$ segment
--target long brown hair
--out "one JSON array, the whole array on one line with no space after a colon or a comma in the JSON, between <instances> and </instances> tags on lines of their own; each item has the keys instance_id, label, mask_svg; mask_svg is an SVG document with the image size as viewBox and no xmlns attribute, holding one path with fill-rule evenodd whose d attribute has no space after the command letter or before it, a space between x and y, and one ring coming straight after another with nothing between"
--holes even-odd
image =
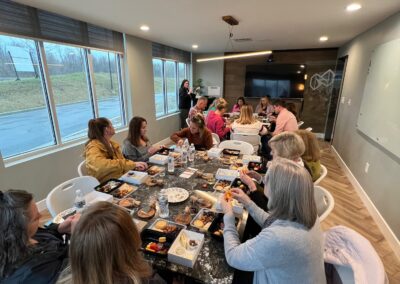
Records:
<instances>
[{"instance_id":1,"label":"long brown hair","mask_svg":"<svg viewBox=\"0 0 400 284\"><path fill-rule=\"evenodd\" d=\"M72 274L72 279L74 284L84 284L89 283L93 284L112 283L141 283L141 279L151 276L151 268L145 261L139 250L141 243L140 235L137 228L129 214L123 209L111 203L105 202L99 202L86 209L75 228L71 238L70 251L70 258Z\"/></svg>"},{"instance_id":2,"label":"long brown hair","mask_svg":"<svg viewBox=\"0 0 400 284\"><path fill-rule=\"evenodd\" d=\"M317 218L317 210L314 195L314 186L310 175L305 168L290 160L281 158L276 158L271 164L266 175L265 180L269 187L269 198L268 205L271 218L285 220L293 221L303 225L310 230L314 225Z\"/></svg>"},{"instance_id":3,"label":"long brown hair","mask_svg":"<svg viewBox=\"0 0 400 284\"><path fill-rule=\"evenodd\" d=\"M311 161L315 162L321 159L321 154L317 138L316 138L315 134L310 131L302 130L298 130L294 132L299 135L302 139L305 145L305 149L304 153L301 157L306 161Z\"/></svg>"},{"instance_id":4,"label":"long brown hair","mask_svg":"<svg viewBox=\"0 0 400 284\"><path fill-rule=\"evenodd\" d=\"M203 115L198 113L191 118L190 122L192 122L196 124L199 128L199 136L202 137L204 133L205 125L205 121Z\"/></svg>"},{"instance_id":5,"label":"long brown hair","mask_svg":"<svg viewBox=\"0 0 400 284\"><path fill-rule=\"evenodd\" d=\"M253 109L251 105L243 105L241 108L239 117L236 121L236 123L241 124L251 124L255 122L256 122L256 120L253 116Z\"/></svg>"},{"instance_id":6,"label":"long brown hair","mask_svg":"<svg viewBox=\"0 0 400 284\"><path fill-rule=\"evenodd\" d=\"M145 118L136 116L132 118L129 124L129 129L127 139L131 144L137 147L140 146L140 141L141 139L147 143L149 140L146 136L142 136L141 133L141 129L143 122L147 122Z\"/></svg>"},{"instance_id":7,"label":"long brown hair","mask_svg":"<svg viewBox=\"0 0 400 284\"><path fill-rule=\"evenodd\" d=\"M88 135L89 141L84 145L88 145L92 140L97 140L99 141L106 147L108 155L108 158L112 159L113 157L113 151L110 145L106 140L104 136L105 130L111 123L108 119L103 117L101 117L94 119L90 119L88 123Z\"/></svg>"},{"instance_id":8,"label":"long brown hair","mask_svg":"<svg viewBox=\"0 0 400 284\"><path fill-rule=\"evenodd\" d=\"M23 190L9 190L4 193L0 191L0 226L1 230L0 235L0 278L7 276L7 269L20 262L27 256L29 255L29 238L27 229L31 216L29 216L29 206L33 199L33 195Z\"/></svg>"}]
</instances>

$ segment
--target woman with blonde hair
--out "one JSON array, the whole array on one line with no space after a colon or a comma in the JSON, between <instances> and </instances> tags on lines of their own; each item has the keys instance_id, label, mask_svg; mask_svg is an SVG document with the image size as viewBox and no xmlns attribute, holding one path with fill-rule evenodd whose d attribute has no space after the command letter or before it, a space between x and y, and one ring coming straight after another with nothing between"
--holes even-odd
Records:
<instances>
[{"instance_id":1,"label":"woman with blonde hair","mask_svg":"<svg viewBox=\"0 0 400 284\"><path fill-rule=\"evenodd\" d=\"M254 118L253 113L253 109L251 105L243 105L240 111L240 115L238 119L233 122L232 127L231 127L233 132L237 133L246 134L252 134L256 135L257 134L264 135L268 132L261 122Z\"/></svg>"},{"instance_id":2,"label":"woman with blonde hair","mask_svg":"<svg viewBox=\"0 0 400 284\"><path fill-rule=\"evenodd\" d=\"M273 105L270 102L269 98L266 96L261 98L259 103L256 108L256 113L264 115L268 115L267 116L273 113L274 111Z\"/></svg>"},{"instance_id":3,"label":"woman with blonde hair","mask_svg":"<svg viewBox=\"0 0 400 284\"><path fill-rule=\"evenodd\" d=\"M317 210L314 198L314 188L311 178L304 168L290 160L279 158L273 161L264 179L264 193L268 198L269 214L260 208L241 190L237 188L232 189L232 196L242 203L257 223L262 227L262 231L255 237L241 244L235 224L235 219L231 203L226 201L224 197L219 198L225 215L224 220L224 244L225 254L228 264L233 267L245 271L254 271L253 283L326 283L323 256L323 239L317 214Z\"/></svg>"},{"instance_id":4,"label":"woman with blonde hair","mask_svg":"<svg viewBox=\"0 0 400 284\"><path fill-rule=\"evenodd\" d=\"M130 215L123 209L111 203L105 202L98 202L85 210L74 229L74 233L71 238L70 249L70 264L72 283L77 284L84 284L89 283L93 284L110 283L132 284L145 283L152 275L152 271L149 265L144 259L140 252L141 242L140 235L137 228ZM165 282L161 280L160 282L151 282L154 283L160 283ZM66 283L61 280L60 283Z\"/></svg>"},{"instance_id":5,"label":"woman with blonde hair","mask_svg":"<svg viewBox=\"0 0 400 284\"><path fill-rule=\"evenodd\" d=\"M320 177L321 173L321 164L320 162L321 154L319 146L318 141L314 133L304 130L298 130L294 132L301 137L305 145L305 150L301 157L305 165L310 171L313 181L315 181Z\"/></svg>"},{"instance_id":6,"label":"woman with blonde hair","mask_svg":"<svg viewBox=\"0 0 400 284\"><path fill-rule=\"evenodd\" d=\"M297 163L302 166L304 166L303 159L302 161L301 157L305 151L305 146L303 141L300 136L292 132L283 132L273 137L269 140L268 144L270 147L273 158L279 157L289 159Z\"/></svg>"},{"instance_id":7,"label":"woman with blonde hair","mask_svg":"<svg viewBox=\"0 0 400 284\"><path fill-rule=\"evenodd\" d=\"M209 111L209 112L206 119L206 125L208 129L212 132L217 134L221 140L223 140L231 130L229 121L227 124L223 116L227 109L227 102L222 98L220 98L215 111Z\"/></svg>"}]
</instances>

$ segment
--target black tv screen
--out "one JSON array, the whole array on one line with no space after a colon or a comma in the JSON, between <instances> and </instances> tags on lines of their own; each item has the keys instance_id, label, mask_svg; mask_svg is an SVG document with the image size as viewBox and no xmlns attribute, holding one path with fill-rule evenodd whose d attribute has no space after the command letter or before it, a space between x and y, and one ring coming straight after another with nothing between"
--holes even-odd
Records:
<instances>
[{"instance_id":1,"label":"black tv screen","mask_svg":"<svg viewBox=\"0 0 400 284\"><path fill-rule=\"evenodd\" d=\"M305 66L297 64L281 64L270 63L263 65L248 65L246 68L245 97L253 97L258 98L268 96L273 99L276 98L303 98L305 82Z\"/></svg>"}]
</instances>

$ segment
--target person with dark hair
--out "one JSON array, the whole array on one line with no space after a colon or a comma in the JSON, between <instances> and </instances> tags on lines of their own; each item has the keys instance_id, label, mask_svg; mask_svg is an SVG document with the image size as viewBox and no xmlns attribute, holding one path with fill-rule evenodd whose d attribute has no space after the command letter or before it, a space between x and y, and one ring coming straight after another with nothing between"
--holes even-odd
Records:
<instances>
[{"instance_id":1,"label":"person with dark hair","mask_svg":"<svg viewBox=\"0 0 400 284\"><path fill-rule=\"evenodd\" d=\"M297 114L296 107L294 103L287 103L286 106L287 110L291 112L296 118L296 122L297 120Z\"/></svg>"},{"instance_id":2,"label":"person with dark hair","mask_svg":"<svg viewBox=\"0 0 400 284\"><path fill-rule=\"evenodd\" d=\"M274 108L274 112L278 115L276 119L276 124L274 132L270 135L274 136L282 132L287 131L294 131L298 130L298 127L297 120L294 114L289 111L286 107L286 105L283 100L276 100L273 104Z\"/></svg>"},{"instance_id":3,"label":"person with dark hair","mask_svg":"<svg viewBox=\"0 0 400 284\"><path fill-rule=\"evenodd\" d=\"M88 137L89 139L85 145L85 150L83 155L86 161L86 167L88 174L98 179L100 183L108 180L112 178L118 178L128 171L136 168L139 170L143 170L147 169L147 164L144 162L134 162L123 157L119 144L111 139L115 132L112 123L106 118L101 117L99 118L89 120L88 127Z\"/></svg>"},{"instance_id":4,"label":"person with dark hair","mask_svg":"<svg viewBox=\"0 0 400 284\"><path fill-rule=\"evenodd\" d=\"M203 116L197 113L190 121L190 126L172 134L169 138L179 146L182 146L185 138L188 139L189 143L193 143L197 151L198 150L202 150L206 149L207 150L213 147L213 141L211 131L205 126L205 122Z\"/></svg>"},{"instance_id":5,"label":"person with dark hair","mask_svg":"<svg viewBox=\"0 0 400 284\"><path fill-rule=\"evenodd\" d=\"M242 106L245 105L246 105L244 97L240 97L237 99L237 103L235 104L234 105L232 109L233 114L235 112L238 112L236 113L240 112Z\"/></svg>"},{"instance_id":6,"label":"person with dark hair","mask_svg":"<svg viewBox=\"0 0 400 284\"><path fill-rule=\"evenodd\" d=\"M72 216L68 218L62 223L58 225L54 224L46 228L39 228L39 220L41 216L32 195L26 191L22 190L8 190L4 192L0 191L0 283L55 283L60 273L67 263L68 251L68 244L63 240L63 235L71 233L73 221L79 220L79 215Z\"/></svg>"},{"instance_id":7,"label":"person with dark hair","mask_svg":"<svg viewBox=\"0 0 400 284\"><path fill-rule=\"evenodd\" d=\"M146 136L147 132L147 121L142 117L135 116L130 120L129 126L128 137L124 140L123 145L123 154L125 158L134 161L138 161L147 162L150 156L154 155L158 151L163 147L161 146L151 146L148 137Z\"/></svg>"},{"instance_id":8,"label":"person with dark hair","mask_svg":"<svg viewBox=\"0 0 400 284\"><path fill-rule=\"evenodd\" d=\"M195 98L195 94L193 93L192 88L189 88L189 81L186 79L182 81L179 91L179 100L180 120L180 128L182 129L186 127L186 118L188 118L189 111L191 107L192 102Z\"/></svg>"},{"instance_id":9,"label":"person with dark hair","mask_svg":"<svg viewBox=\"0 0 400 284\"><path fill-rule=\"evenodd\" d=\"M108 202L101 201L92 205L83 211L81 218L74 228L74 233L71 238L69 251L70 257L70 265L64 272L58 283L86 284L117 283L122 284L151 283L158 284L166 282L157 275L153 277L153 272L150 265L146 262L140 251L141 245L141 240L139 232L130 215L125 210L120 207Z\"/></svg>"}]
</instances>

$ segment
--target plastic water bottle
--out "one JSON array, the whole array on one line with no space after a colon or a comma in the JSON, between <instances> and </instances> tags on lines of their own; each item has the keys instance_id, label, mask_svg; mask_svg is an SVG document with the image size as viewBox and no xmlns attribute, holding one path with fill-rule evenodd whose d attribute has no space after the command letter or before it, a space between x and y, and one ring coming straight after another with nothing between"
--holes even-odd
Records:
<instances>
[{"instance_id":1,"label":"plastic water bottle","mask_svg":"<svg viewBox=\"0 0 400 284\"><path fill-rule=\"evenodd\" d=\"M81 190L77 189L79 190L76 190L76 195L74 203L74 207L75 207L77 212L81 212L84 208L86 204L86 202L83 194Z\"/></svg>"},{"instance_id":2,"label":"plastic water bottle","mask_svg":"<svg viewBox=\"0 0 400 284\"><path fill-rule=\"evenodd\" d=\"M158 195L159 214L159 217L164 218L170 217L169 216L169 210L168 195L161 191Z\"/></svg>"},{"instance_id":3,"label":"plastic water bottle","mask_svg":"<svg viewBox=\"0 0 400 284\"><path fill-rule=\"evenodd\" d=\"M170 154L168 157L168 164L167 169L168 167L168 173L169 173L173 174L175 169L175 164L174 157Z\"/></svg>"},{"instance_id":4,"label":"plastic water bottle","mask_svg":"<svg viewBox=\"0 0 400 284\"><path fill-rule=\"evenodd\" d=\"M182 157L182 148L179 146L177 146L175 150L175 153L176 151L179 155L180 153L178 160L179 161L181 161Z\"/></svg>"},{"instance_id":5,"label":"plastic water bottle","mask_svg":"<svg viewBox=\"0 0 400 284\"><path fill-rule=\"evenodd\" d=\"M193 143L192 143L189 148L189 162L193 162L195 158L195 148Z\"/></svg>"},{"instance_id":6,"label":"plastic water bottle","mask_svg":"<svg viewBox=\"0 0 400 284\"><path fill-rule=\"evenodd\" d=\"M184 167L187 167L188 159L188 151L185 147L183 150L182 148L182 162Z\"/></svg>"},{"instance_id":7,"label":"plastic water bottle","mask_svg":"<svg viewBox=\"0 0 400 284\"><path fill-rule=\"evenodd\" d=\"M186 138L184 142L183 149L185 149L187 152L189 148L189 142L187 138Z\"/></svg>"}]
</instances>

